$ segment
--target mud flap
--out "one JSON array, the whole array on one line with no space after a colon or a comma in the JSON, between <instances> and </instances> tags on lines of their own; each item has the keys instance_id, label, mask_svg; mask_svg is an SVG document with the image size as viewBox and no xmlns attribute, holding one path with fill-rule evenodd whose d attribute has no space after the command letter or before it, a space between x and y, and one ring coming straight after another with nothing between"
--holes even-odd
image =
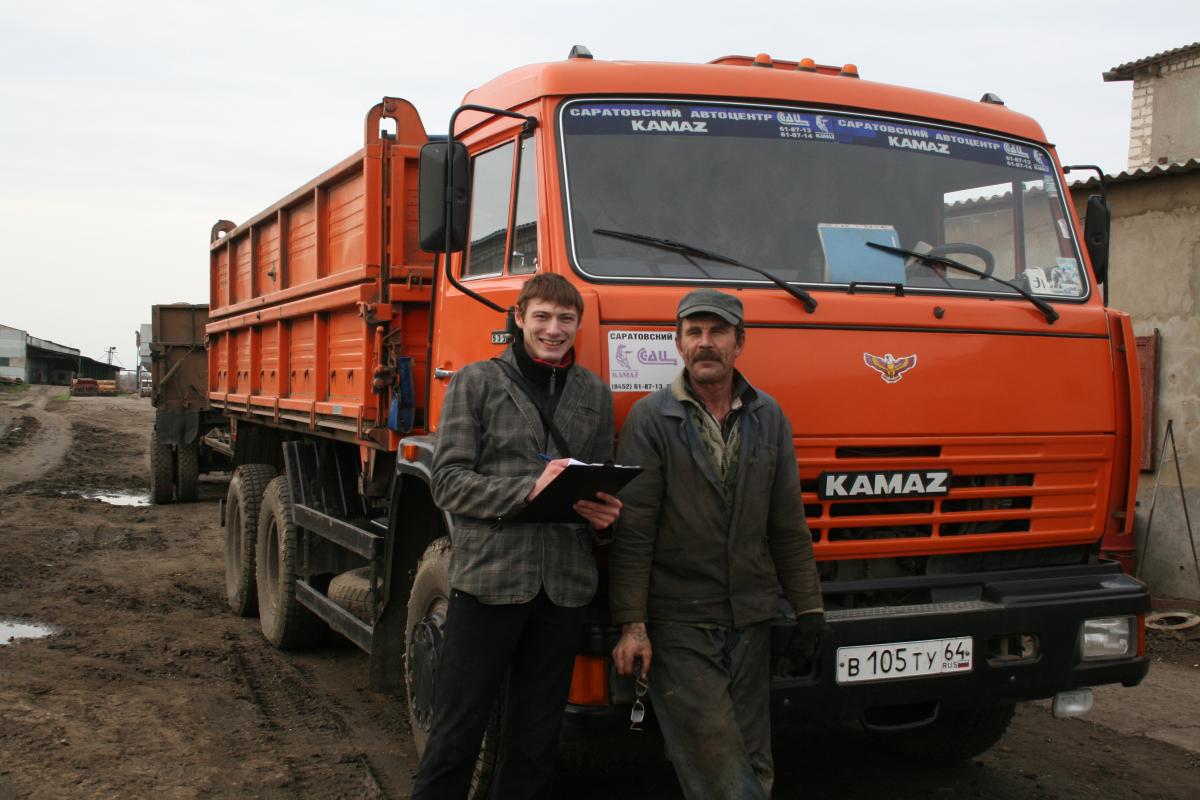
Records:
<instances>
[{"instance_id":1,"label":"mud flap","mask_svg":"<svg viewBox=\"0 0 1200 800\"><path fill-rule=\"evenodd\" d=\"M178 446L190 444L198 439L200 411L158 411L155 418L155 429L158 435L158 443Z\"/></svg>"}]
</instances>

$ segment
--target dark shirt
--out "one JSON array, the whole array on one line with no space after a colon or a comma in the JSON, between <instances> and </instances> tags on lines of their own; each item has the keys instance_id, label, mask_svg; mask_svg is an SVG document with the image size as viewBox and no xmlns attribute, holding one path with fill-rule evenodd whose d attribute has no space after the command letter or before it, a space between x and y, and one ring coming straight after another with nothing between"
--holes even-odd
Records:
<instances>
[{"instance_id":1,"label":"dark shirt","mask_svg":"<svg viewBox=\"0 0 1200 800\"><path fill-rule=\"evenodd\" d=\"M574 364L574 349L569 350L563 363L556 365L533 357L526 348L522 338L520 334L515 337L512 347L518 366L528 385L534 393L534 399L540 403L548 416L553 418L568 374Z\"/></svg>"}]
</instances>

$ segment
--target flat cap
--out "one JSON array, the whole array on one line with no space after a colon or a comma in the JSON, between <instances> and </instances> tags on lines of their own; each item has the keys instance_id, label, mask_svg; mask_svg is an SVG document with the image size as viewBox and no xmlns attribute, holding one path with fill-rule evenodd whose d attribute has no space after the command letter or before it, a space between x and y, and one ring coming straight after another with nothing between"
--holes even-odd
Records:
<instances>
[{"instance_id":1,"label":"flat cap","mask_svg":"<svg viewBox=\"0 0 1200 800\"><path fill-rule=\"evenodd\" d=\"M733 326L743 322L743 304L738 297L709 288L702 288L690 292L681 299L677 309L677 319L703 313L715 314Z\"/></svg>"}]
</instances>

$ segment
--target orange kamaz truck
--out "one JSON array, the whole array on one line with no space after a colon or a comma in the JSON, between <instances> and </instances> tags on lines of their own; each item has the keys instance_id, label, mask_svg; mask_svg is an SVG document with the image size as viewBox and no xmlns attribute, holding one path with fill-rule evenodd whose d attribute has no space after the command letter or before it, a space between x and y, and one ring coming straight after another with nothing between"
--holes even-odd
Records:
<instances>
[{"instance_id":1,"label":"orange kamaz truck","mask_svg":"<svg viewBox=\"0 0 1200 800\"><path fill-rule=\"evenodd\" d=\"M333 630L369 652L372 686L405 694L418 749L427 733L447 606L447 558L454 541L453 521L429 497L430 466L447 379L469 362L496 356L510 340L505 317L523 282L540 271L566 275L586 298L576 353L614 392L618 425L638 397L670 382L681 365L673 343L674 309L682 294L701 285L738 293L746 309L747 348L738 366L788 412L834 640L817 662L772 677L776 725L859 722L895 747L928 759L962 759L998 740L1020 701L1052 697L1059 716L1086 712L1095 684L1137 684L1147 672L1143 628L1149 595L1117 562L1131 551L1140 395L1130 319L1106 305L1108 216L1103 197L1092 198L1083 225L1073 215L1058 156L1039 125L989 93L974 101L868 81L851 66L730 55L705 64L605 62L576 46L566 60L516 68L468 93L443 135L430 135L410 103L388 97L367 113L363 148L243 224L220 221L211 233L208 398L228 417L235 469L224 510L228 600L237 613L259 615L265 637L281 649L317 645ZM565 728L566 739L619 733L628 727L630 687L613 677L608 655L616 637L601 590L582 629ZM492 729L484 750L498 747L501 731ZM791 625L782 601L777 625Z\"/></svg>"}]
</instances>

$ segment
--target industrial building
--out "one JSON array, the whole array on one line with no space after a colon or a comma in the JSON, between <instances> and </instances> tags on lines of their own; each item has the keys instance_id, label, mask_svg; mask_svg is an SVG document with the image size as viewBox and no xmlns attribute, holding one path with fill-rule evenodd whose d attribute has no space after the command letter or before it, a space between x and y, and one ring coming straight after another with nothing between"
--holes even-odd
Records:
<instances>
[{"instance_id":1,"label":"industrial building","mask_svg":"<svg viewBox=\"0 0 1200 800\"><path fill-rule=\"evenodd\" d=\"M22 330L0 324L0 378L38 384L69 385L74 377L86 377L101 380L115 380L121 370L119 366L104 363L81 355L79 350L32 336Z\"/></svg>"}]
</instances>

